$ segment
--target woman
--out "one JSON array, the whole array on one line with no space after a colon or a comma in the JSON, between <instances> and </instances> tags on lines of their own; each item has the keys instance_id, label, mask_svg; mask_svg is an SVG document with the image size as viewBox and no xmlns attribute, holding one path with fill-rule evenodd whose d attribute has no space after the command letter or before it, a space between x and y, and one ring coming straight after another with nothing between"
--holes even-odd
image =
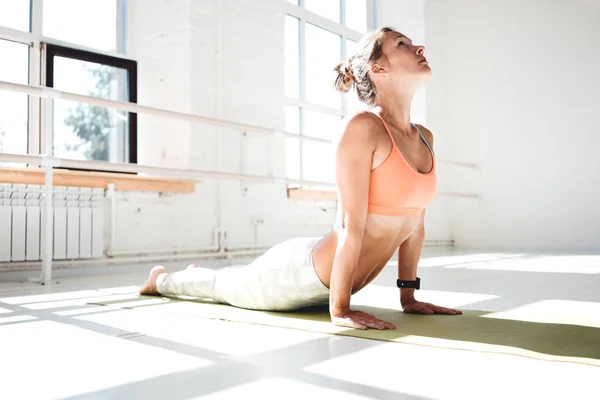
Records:
<instances>
[{"instance_id":1,"label":"woman","mask_svg":"<svg viewBox=\"0 0 600 400\"><path fill-rule=\"evenodd\" d=\"M416 272L424 240L424 209L434 200L436 183L433 137L429 130L410 123L410 106L415 92L430 77L431 71L424 55L424 47L414 45L410 39L389 28L382 28L364 39L359 53L337 66L334 84L339 91L348 92L354 85L361 101L373 106L372 110L360 112L346 119L343 130L336 144L336 182L339 204L337 217L332 232L321 238L296 238L279 243L247 266L235 266L214 270L196 267L168 275L162 266L153 267L147 282L140 289L141 294L183 295L206 298L244 308L263 310L292 310L316 304L329 304L332 324L361 329L395 329L394 325L368 314L350 309L350 297L371 282L382 270L398 249L398 282L403 312L430 314L460 314L462 312L416 301L413 291L420 286Z\"/></svg>"}]
</instances>

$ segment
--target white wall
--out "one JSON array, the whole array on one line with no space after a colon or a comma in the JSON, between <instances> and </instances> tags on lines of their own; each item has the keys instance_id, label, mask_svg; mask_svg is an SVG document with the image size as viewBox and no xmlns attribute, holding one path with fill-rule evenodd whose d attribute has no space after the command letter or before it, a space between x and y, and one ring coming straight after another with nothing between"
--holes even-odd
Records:
<instances>
[{"instance_id":1,"label":"white wall","mask_svg":"<svg viewBox=\"0 0 600 400\"><path fill-rule=\"evenodd\" d=\"M128 0L128 53L139 62L139 103L250 124L280 129L284 128L284 112L283 39L284 25L283 2L279 0L265 0L254 2L238 0ZM169 248L201 248L211 245L213 229L219 225L227 232L229 246L257 244L267 246L296 235L318 236L326 232L334 218L335 203L327 202L288 200L285 185L207 179L198 184L194 195L161 195L149 193L120 193L117 205L117 246L118 250ZM215 128L207 125L182 123L177 121L140 115L139 132L140 163L181 168L189 168L284 177L284 139Z\"/></svg>"},{"instance_id":2,"label":"white wall","mask_svg":"<svg viewBox=\"0 0 600 400\"><path fill-rule=\"evenodd\" d=\"M139 61L139 103L278 129L284 128L284 0L245 1L241 0L128 0L128 54ZM213 227L220 226L227 231L230 245L258 244L268 246L289 237L305 235L320 236L329 231L335 216L335 202L299 201L288 200L284 184L242 184L238 181L206 180L197 185L196 195L165 195L138 193L120 193L117 205L117 249L147 249L181 247L196 248L210 245ZM139 115L139 162L150 165L216 170L248 174L285 176L285 149L283 139L252 134L244 136L239 132ZM449 240L449 233L440 201L428 215L428 240ZM402 12L394 8L395 1L381 1L380 16ZM419 122L424 121L424 96L416 110ZM414 31L422 35L423 22ZM254 225L256 220L263 220L264 224Z\"/></svg>"},{"instance_id":3,"label":"white wall","mask_svg":"<svg viewBox=\"0 0 600 400\"><path fill-rule=\"evenodd\" d=\"M600 2L592 0L462 0L458 1L430 0L426 2L425 22L429 57L434 74L427 96L427 119L438 135L445 137L448 154L455 159L480 163L480 172L454 169L451 186L462 191L475 191L481 194L481 201L453 200L450 204L451 230L457 246L565 250L600 249L600 164L598 160L600 145L600 78Z\"/></svg>"}]
</instances>

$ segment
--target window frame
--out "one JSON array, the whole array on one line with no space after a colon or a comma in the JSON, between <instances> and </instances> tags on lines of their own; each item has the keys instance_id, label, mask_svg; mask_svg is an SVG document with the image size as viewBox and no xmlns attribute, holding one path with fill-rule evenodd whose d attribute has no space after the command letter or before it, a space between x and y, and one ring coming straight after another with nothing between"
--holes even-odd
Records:
<instances>
[{"instance_id":1,"label":"window frame","mask_svg":"<svg viewBox=\"0 0 600 400\"><path fill-rule=\"evenodd\" d=\"M333 108L306 101L306 23L310 24L340 36L340 48L341 60L347 59L346 43L347 39L358 43L365 33L356 31L346 26L346 0L338 0L340 4L340 22L335 22L304 8L304 0L299 0L298 5L293 4L286 0L282 0L284 4L284 16L288 16L298 19L299 57L299 89L298 98L285 96L285 106L298 107L300 115L299 120L298 140L299 144L299 179L304 181L304 163L305 155L303 149L305 140L312 136L305 132L305 109L325 114L338 116L341 118L347 114L348 110L347 96L342 96L341 108ZM367 31L374 30L377 24L376 14L377 8L377 0L366 0L367 6Z\"/></svg>"},{"instance_id":2,"label":"window frame","mask_svg":"<svg viewBox=\"0 0 600 400\"><path fill-rule=\"evenodd\" d=\"M55 56L100 64L127 70L127 88L128 102L137 103L137 63L136 61L89 51L60 46L52 44L45 44L45 86L50 87L54 87L54 58ZM128 112L128 158L127 163L137 163L137 113Z\"/></svg>"},{"instance_id":3,"label":"window frame","mask_svg":"<svg viewBox=\"0 0 600 400\"><path fill-rule=\"evenodd\" d=\"M0 39L28 45L29 49L29 85L36 86L42 86L46 85L47 72L45 62L46 56L45 52L48 45L67 48L77 51L92 53L98 56L110 57L127 62L136 62L126 54L126 33L127 29L126 22L127 0L117 0L117 25L117 44L115 52L104 51L48 37L42 35L43 21L43 0L30 0L30 24L28 32L0 26ZM43 154L45 147L43 132L47 124L52 122L47 116L43 106L45 102L41 99L33 96L28 96L28 139L27 154L34 155ZM135 137L136 146L128 149L131 158L131 154L135 153L135 162L137 162L137 114L130 113L130 125L132 116L136 122ZM129 101L137 100L137 78L135 78L136 94ZM131 147L131 138L128 142Z\"/></svg>"}]
</instances>

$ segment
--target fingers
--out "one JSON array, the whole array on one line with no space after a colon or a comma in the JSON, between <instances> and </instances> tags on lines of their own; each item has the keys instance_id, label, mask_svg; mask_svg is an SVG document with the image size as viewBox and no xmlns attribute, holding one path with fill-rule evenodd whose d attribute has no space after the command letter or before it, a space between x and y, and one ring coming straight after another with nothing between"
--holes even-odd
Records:
<instances>
[{"instance_id":1,"label":"fingers","mask_svg":"<svg viewBox=\"0 0 600 400\"><path fill-rule=\"evenodd\" d=\"M415 314L424 314L429 315L434 314L434 310L433 310L424 303L419 303L417 304L411 304L411 305L404 308L404 312L406 313Z\"/></svg>"},{"instance_id":2,"label":"fingers","mask_svg":"<svg viewBox=\"0 0 600 400\"><path fill-rule=\"evenodd\" d=\"M391 323L378 319L371 315L365 313L359 312L352 312L352 314L342 318L337 318L333 319L334 324L340 326L349 327L359 329L375 329L380 330L391 329L395 329L395 325Z\"/></svg>"},{"instance_id":3,"label":"fingers","mask_svg":"<svg viewBox=\"0 0 600 400\"><path fill-rule=\"evenodd\" d=\"M384 321L380 320L376 318L372 318L374 319L369 319L364 322L369 328L378 329L378 330L393 329L390 325L390 324Z\"/></svg>"},{"instance_id":4,"label":"fingers","mask_svg":"<svg viewBox=\"0 0 600 400\"><path fill-rule=\"evenodd\" d=\"M463 311L446 308L438 306L428 303L416 302L405 307L404 310L405 313L420 314L432 315L433 314L456 315L461 315Z\"/></svg>"},{"instance_id":5,"label":"fingers","mask_svg":"<svg viewBox=\"0 0 600 400\"><path fill-rule=\"evenodd\" d=\"M443 307L437 306L432 305L432 308L435 313L439 314L454 315L458 315L462 314L462 311L458 310L451 309Z\"/></svg>"},{"instance_id":6,"label":"fingers","mask_svg":"<svg viewBox=\"0 0 600 400\"><path fill-rule=\"evenodd\" d=\"M365 324L366 323L369 327L369 323L375 324L374 328L379 329L395 329L395 325L389 322L381 320L369 314L359 311L357 311L356 314L363 318Z\"/></svg>"},{"instance_id":7,"label":"fingers","mask_svg":"<svg viewBox=\"0 0 600 400\"><path fill-rule=\"evenodd\" d=\"M366 326L368 328L382 330L382 329L386 329L384 323L376 318L372 316L369 316L365 314L366 315L356 315L352 317L350 317L362 325Z\"/></svg>"},{"instance_id":8,"label":"fingers","mask_svg":"<svg viewBox=\"0 0 600 400\"><path fill-rule=\"evenodd\" d=\"M348 327L363 330L365 330L369 328L365 325L353 320L350 318L345 318L347 319L343 319L339 325L340 326Z\"/></svg>"}]
</instances>

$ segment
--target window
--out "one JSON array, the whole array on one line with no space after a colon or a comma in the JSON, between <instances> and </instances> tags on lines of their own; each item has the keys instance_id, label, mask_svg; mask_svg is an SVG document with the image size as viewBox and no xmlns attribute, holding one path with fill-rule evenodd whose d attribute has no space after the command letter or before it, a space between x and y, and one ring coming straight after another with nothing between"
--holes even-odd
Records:
<instances>
[{"instance_id":1,"label":"window","mask_svg":"<svg viewBox=\"0 0 600 400\"><path fill-rule=\"evenodd\" d=\"M58 100L54 102L53 125L53 147L54 155L63 158L137 163L137 115L107 108ZM59 90L113 100L137 102L136 88L137 62L53 45L48 45L46 64L46 84Z\"/></svg>"},{"instance_id":2,"label":"window","mask_svg":"<svg viewBox=\"0 0 600 400\"><path fill-rule=\"evenodd\" d=\"M309 102L337 109L341 109L342 98L341 93L335 90L332 85L332 74L333 66L337 64L342 58L341 51L341 36L307 23L305 29L305 66L306 76L305 80L306 100Z\"/></svg>"},{"instance_id":3,"label":"window","mask_svg":"<svg viewBox=\"0 0 600 400\"><path fill-rule=\"evenodd\" d=\"M43 36L103 51L112 52L118 51L118 45L117 12L122 2L115 0L43 0Z\"/></svg>"},{"instance_id":4,"label":"window","mask_svg":"<svg viewBox=\"0 0 600 400\"><path fill-rule=\"evenodd\" d=\"M287 97L299 98L300 77L299 72L300 67L299 56L299 20L290 16L286 16L285 31L285 41L286 45L285 50L285 92Z\"/></svg>"},{"instance_id":5,"label":"window","mask_svg":"<svg viewBox=\"0 0 600 400\"><path fill-rule=\"evenodd\" d=\"M298 134L298 139L286 136L286 165L288 178L334 183L333 149L330 143L334 133L338 132L341 120L347 112L365 107L358 99L354 91L344 94L336 91L332 85L333 69L336 64L347 58L357 50L359 40L374 24L373 14L374 0L286 0L285 35L285 91L287 102L285 109L285 131Z\"/></svg>"},{"instance_id":6,"label":"window","mask_svg":"<svg viewBox=\"0 0 600 400\"><path fill-rule=\"evenodd\" d=\"M341 23L340 12L340 1L336 0L304 0L304 6L307 10L322 16L331 20L337 23Z\"/></svg>"},{"instance_id":7,"label":"window","mask_svg":"<svg viewBox=\"0 0 600 400\"><path fill-rule=\"evenodd\" d=\"M349 28L363 33L367 32L368 27L367 20L367 0L346 0L345 7L345 18L346 24Z\"/></svg>"},{"instance_id":8,"label":"window","mask_svg":"<svg viewBox=\"0 0 600 400\"><path fill-rule=\"evenodd\" d=\"M4 0L0 2L0 26L21 31L29 32L30 28L30 0Z\"/></svg>"},{"instance_id":9,"label":"window","mask_svg":"<svg viewBox=\"0 0 600 400\"><path fill-rule=\"evenodd\" d=\"M25 84L48 86L65 91L123 101L136 101L136 63L122 55L125 50L125 0L0 0L0 55L3 61L0 65L0 80ZM137 162L136 115L105 108L72 103L54 98L52 118L46 119L43 104L38 98L7 91L0 91L0 152L23 154L44 154L44 133L46 125L52 123L54 155L65 158L102 160L114 162Z\"/></svg>"},{"instance_id":10,"label":"window","mask_svg":"<svg viewBox=\"0 0 600 400\"><path fill-rule=\"evenodd\" d=\"M23 93L0 91L0 110L1 114L0 123L0 152L19 154L27 154L28 138L27 132L28 128L28 96ZM29 47L24 44L12 42L4 40L0 40L0 57L5 61L0 64L0 80L21 84L28 84Z\"/></svg>"},{"instance_id":11,"label":"window","mask_svg":"<svg viewBox=\"0 0 600 400\"><path fill-rule=\"evenodd\" d=\"M355 90L352 90L345 94L347 105L348 110L357 110L362 109L367 106L359 100L357 94ZM350 40L346 40L346 54L349 55L355 54L358 50L358 42Z\"/></svg>"}]
</instances>

